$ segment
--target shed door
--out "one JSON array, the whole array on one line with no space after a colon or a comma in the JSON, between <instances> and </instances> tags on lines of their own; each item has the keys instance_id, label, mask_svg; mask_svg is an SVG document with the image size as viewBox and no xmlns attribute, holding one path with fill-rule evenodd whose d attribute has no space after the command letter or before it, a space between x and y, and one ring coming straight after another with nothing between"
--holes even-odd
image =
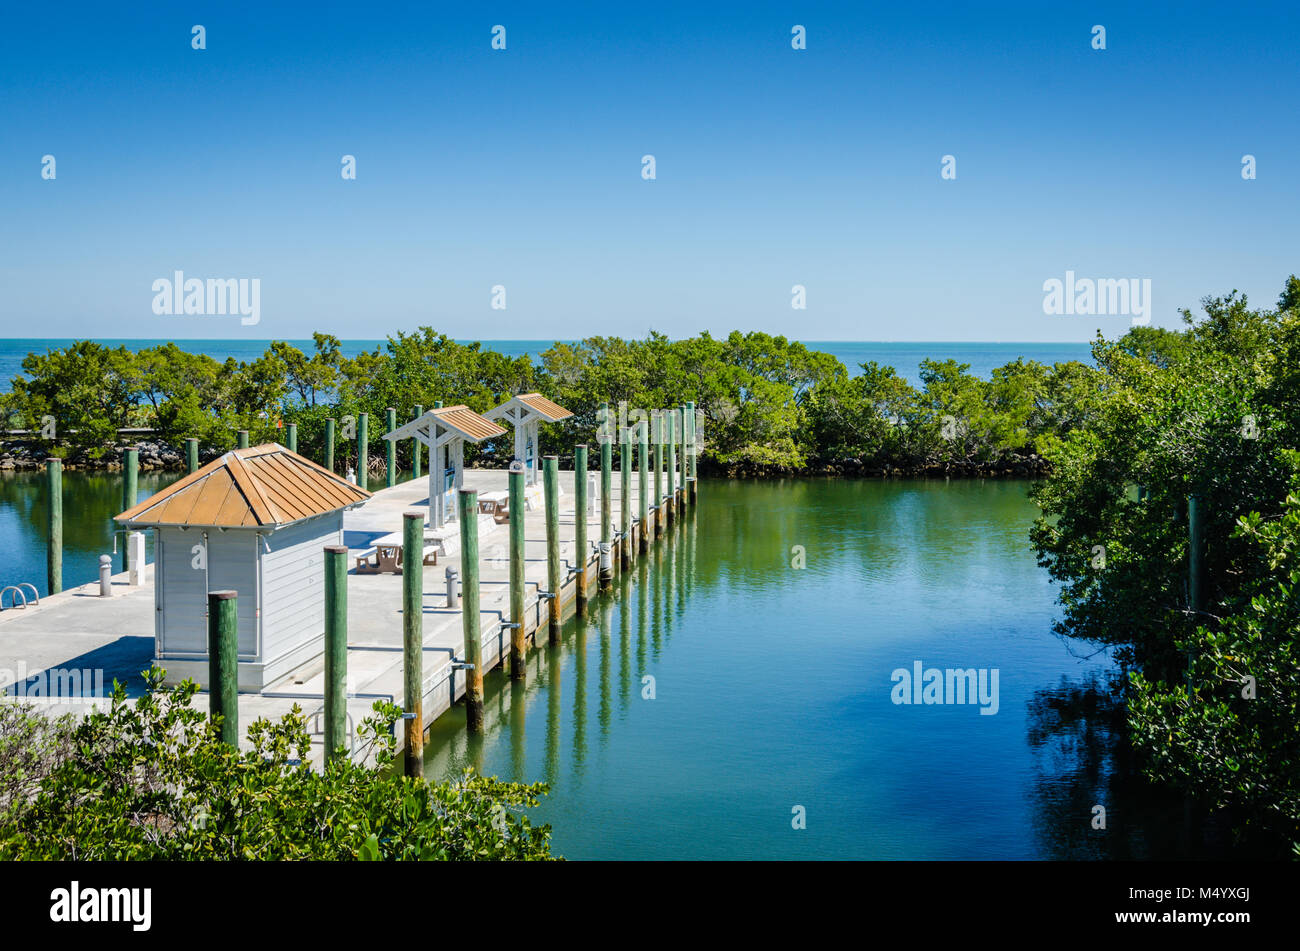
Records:
<instances>
[{"instance_id":1,"label":"shed door","mask_svg":"<svg viewBox=\"0 0 1300 951\"><path fill-rule=\"evenodd\" d=\"M161 650L171 654L206 654L206 612L207 578L203 567L195 568L196 555L192 547L203 545L202 535L197 532L182 532L176 529L160 529L157 534L156 546L157 626Z\"/></svg>"}]
</instances>

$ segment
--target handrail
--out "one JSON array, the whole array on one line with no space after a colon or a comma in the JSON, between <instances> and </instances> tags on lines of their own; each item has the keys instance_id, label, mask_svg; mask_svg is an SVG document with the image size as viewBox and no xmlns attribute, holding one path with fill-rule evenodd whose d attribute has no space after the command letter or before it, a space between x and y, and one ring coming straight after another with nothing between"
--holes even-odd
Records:
<instances>
[{"instance_id":1,"label":"handrail","mask_svg":"<svg viewBox=\"0 0 1300 951\"><path fill-rule=\"evenodd\" d=\"M12 601L10 609L25 609L27 605L27 600L25 595L19 587L14 585L9 585L0 590L0 611L4 610L3 600L5 594L11 591L15 592L15 596ZM18 604L18 598L22 598L22 604Z\"/></svg>"}]
</instances>

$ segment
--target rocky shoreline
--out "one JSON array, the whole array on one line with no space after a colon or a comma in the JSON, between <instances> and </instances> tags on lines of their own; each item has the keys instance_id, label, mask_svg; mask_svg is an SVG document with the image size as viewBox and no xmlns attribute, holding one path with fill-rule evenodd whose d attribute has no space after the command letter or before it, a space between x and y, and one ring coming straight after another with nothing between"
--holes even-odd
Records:
<instances>
[{"instance_id":1,"label":"rocky shoreline","mask_svg":"<svg viewBox=\"0 0 1300 951\"><path fill-rule=\"evenodd\" d=\"M43 443L11 441L0 445L0 471L44 471L46 459L50 456L49 447ZM184 452L162 442L143 441L135 445L139 452L139 471L182 471L185 467ZM93 457L86 451L76 451L63 458L64 471L78 470L89 471L120 471L123 467L124 447L116 446L107 449L98 457ZM206 462L220 455L220 450L213 449L205 450L200 449L200 462Z\"/></svg>"}]
</instances>

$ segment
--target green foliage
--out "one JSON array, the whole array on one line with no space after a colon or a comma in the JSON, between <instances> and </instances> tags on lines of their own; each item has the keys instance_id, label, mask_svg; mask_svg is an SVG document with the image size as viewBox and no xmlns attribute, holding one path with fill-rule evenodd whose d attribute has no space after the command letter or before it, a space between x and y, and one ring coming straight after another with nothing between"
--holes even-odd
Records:
<instances>
[{"instance_id":1,"label":"green foliage","mask_svg":"<svg viewBox=\"0 0 1300 951\"><path fill-rule=\"evenodd\" d=\"M117 683L109 710L91 713L78 725L66 720L42 727L36 714L12 704L0 705L0 765L11 767L0 782L0 859L141 859L266 860L311 859L529 860L549 858L549 826L533 827L521 809L536 805L546 786L508 783L468 773L458 782L434 784L406 777L394 768L393 723L400 713L392 704L380 703L358 731L375 763L366 767L341 756L319 772L304 765L310 745L305 718L298 707L277 722L259 719L246 730L252 748L242 753L220 742L213 722L191 704L197 688L188 680L172 690L161 686L162 671L155 668L145 674L150 690L137 701L129 701Z\"/></svg>"},{"instance_id":2,"label":"green foliage","mask_svg":"<svg viewBox=\"0 0 1300 951\"><path fill-rule=\"evenodd\" d=\"M1297 563L1296 445L1300 434L1300 314L1294 306L1297 282L1291 277L1276 310L1252 310L1238 293L1206 299L1201 320L1184 311L1187 329L1178 334L1138 328L1114 343L1098 338L1093 350L1098 368L1048 385L1048 411L1065 415L1063 430L1040 418L1040 441L1052 465L1051 476L1032 493L1044 512L1031 533L1040 560L1060 584L1061 633L1112 648L1121 662L1134 669L1129 705L1134 743L1151 773L1215 808L1228 809L1242 830L1261 832L1289 844L1300 841L1300 771L1295 644L1300 628L1296 597ZM1204 537L1205 590L1199 612L1189 599L1189 498L1197 495ZM1259 697L1248 701L1239 695L1244 676L1257 678Z\"/></svg>"}]
</instances>

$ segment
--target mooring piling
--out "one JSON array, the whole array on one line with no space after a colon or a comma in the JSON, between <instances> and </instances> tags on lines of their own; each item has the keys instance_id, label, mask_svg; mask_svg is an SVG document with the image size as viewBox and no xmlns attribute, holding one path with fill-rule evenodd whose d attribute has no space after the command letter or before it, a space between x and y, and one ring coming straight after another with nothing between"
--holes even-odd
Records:
<instances>
[{"instance_id":1,"label":"mooring piling","mask_svg":"<svg viewBox=\"0 0 1300 951\"><path fill-rule=\"evenodd\" d=\"M239 740L238 691L238 635L237 592L233 590L209 591L208 600L209 706L211 718L222 717L218 735L221 741L237 748Z\"/></svg>"},{"instance_id":2,"label":"mooring piling","mask_svg":"<svg viewBox=\"0 0 1300 951\"><path fill-rule=\"evenodd\" d=\"M509 521L510 587L511 637L510 671L512 680L522 680L526 677L525 656L525 538L524 521L526 473L522 462L515 462L510 466L508 511Z\"/></svg>"},{"instance_id":3,"label":"mooring piling","mask_svg":"<svg viewBox=\"0 0 1300 951\"><path fill-rule=\"evenodd\" d=\"M417 439L411 439L412 449L412 478L417 479L421 478L422 472L422 458L423 444ZM422 404L416 404L413 411L413 420L418 420L424 413Z\"/></svg>"},{"instance_id":4,"label":"mooring piling","mask_svg":"<svg viewBox=\"0 0 1300 951\"><path fill-rule=\"evenodd\" d=\"M286 423L286 448L293 452L297 452L297 423Z\"/></svg>"},{"instance_id":5,"label":"mooring piling","mask_svg":"<svg viewBox=\"0 0 1300 951\"><path fill-rule=\"evenodd\" d=\"M664 463L663 452L663 420L662 413L658 410L652 410L652 421L654 429L654 467L653 490L654 506L653 519L654 529L652 536L658 539L663 533L663 517L661 472Z\"/></svg>"},{"instance_id":6,"label":"mooring piling","mask_svg":"<svg viewBox=\"0 0 1300 951\"><path fill-rule=\"evenodd\" d=\"M403 520L403 622L404 758L405 774L410 777L423 776L423 718L422 713L423 661L423 514L419 512L405 512Z\"/></svg>"},{"instance_id":7,"label":"mooring piling","mask_svg":"<svg viewBox=\"0 0 1300 951\"><path fill-rule=\"evenodd\" d=\"M324 738L326 761L332 760L339 754L346 742L347 692L347 545L329 545L324 547L325 642L324 661L324 685L325 689L324 716Z\"/></svg>"},{"instance_id":8,"label":"mooring piling","mask_svg":"<svg viewBox=\"0 0 1300 951\"><path fill-rule=\"evenodd\" d=\"M601 450L601 478L600 491L601 545L608 545L612 543L612 465L613 437L610 425L608 402L600 404L601 428L600 442ZM607 573L602 565L599 582L601 591L608 590L612 585L612 574Z\"/></svg>"},{"instance_id":9,"label":"mooring piling","mask_svg":"<svg viewBox=\"0 0 1300 951\"><path fill-rule=\"evenodd\" d=\"M483 728L483 666L481 653L478 515L477 491L469 488L460 488L458 495L458 514L460 522L462 585L462 617L464 641L465 699L468 731L472 734L481 733Z\"/></svg>"},{"instance_id":10,"label":"mooring piling","mask_svg":"<svg viewBox=\"0 0 1300 951\"><path fill-rule=\"evenodd\" d=\"M1203 518L1204 499L1198 494L1188 495L1188 530L1189 544L1188 567L1188 597L1190 610L1198 614L1204 610L1204 533Z\"/></svg>"},{"instance_id":11,"label":"mooring piling","mask_svg":"<svg viewBox=\"0 0 1300 951\"><path fill-rule=\"evenodd\" d=\"M687 415L685 402L675 412L679 413L678 439L680 447L679 458L680 471L678 476L677 489L677 513L679 517L685 514L688 490L687 480L688 474Z\"/></svg>"},{"instance_id":12,"label":"mooring piling","mask_svg":"<svg viewBox=\"0 0 1300 951\"><path fill-rule=\"evenodd\" d=\"M664 501L666 508L666 522L670 529L675 519L675 507L676 491L675 487L676 471L675 412L671 410L665 410L666 424L667 457L666 464L666 493Z\"/></svg>"},{"instance_id":13,"label":"mooring piling","mask_svg":"<svg viewBox=\"0 0 1300 951\"><path fill-rule=\"evenodd\" d=\"M247 449L250 445L250 440L249 431L245 429L237 430L237 449Z\"/></svg>"},{"instance_id":14,"label":"mooring piling","mask_svg":"<svg viewBox=\"0 0 1300 951\"><path fill-rule=\"evenodd\" d=\"M588 493L587 476L587 460L588 446L584 444L575 446L574 490L575 502L575 543L577 575L575 592L576 612L581 618L586 616L588 598L587 575L588 551L587 520Z\"/></svg>"},{"instance_id":15,"label":"mooring piling","mask_svg":"<svg viewBox=\"0 0 1300 951\"><path fill-rule=\"evenodd\" d=\"M688 479L688 503L693 506L698 502L698 485L697 464L698 460L696 411L694 402L689 401L685 404L686 408L685 423L687 430L689 468Z\"/></svg>"},{"instance_id":16,"label":"mooring piling","mask_svg":"<svg viewBox=\"0 0 1300 951\"><path fill-rule=\"evenodd\" d=\"M47 458L46 463L47 505L47 587L50 595L62 592L63 513L62 462L57 458Z\"/></svg>"},{"instance_id":17,"label":"mooring piling","mask_svg":"<svg viewBox=\"0 0 1300 951\"><path fill-rule=\"evenodd\" d=\"M188 473L192 473L198 470L199 466L199 440L194 437L188 437L185 441L187 470Z\"/></svg>"},{"instance_id":18,"label":"mooring piling","mask_svg":"<svg viewBox=\"0 0 1300 951\"><path fill-rule=\"evenodd\" d=\"M548 455L543 459L544 495L548 570L549 624L549 642L554 645L561 642L561 589L562 583L559 544L558 456Z\"/></svg>"},{"instance_id":19,"label":"mooring piling","mask_svg":"<svg viewBox=\"0 0 1300 951\"><path fill-rule=\"evenodd\" d=\"M324 467L332 472L334 471L334 457L336 437L336 420L333 418L327 418L325 422L324 449Z\"/></svg>"},{"instance_id":20,"label":"mooring piling","mask_svg":"<svg viewBox=\"0 0 1300 951\"><path fill-rule=\"evenodd\" d=\"M123 451L123 479L122 510L125 511L137 505L138 469L139 452L137 448L129 447ZM126 544L122 548L122 570L126 570L128 566Z\"/></svg>"},{"instance_id":21,"label":"mooring piling","mask_svg":"<svg viewBox=\"0 0 1300 951\"><path fill-rule=\"evenodd\" d=\"M386 487L393 487L396 483L397 467L396 440L385 440L386 448L386 472L385 483ZM396 427L396 409L389 406L386 410L386 432L392 432Z\"/></svg>"},{"instance_id":22,"label":"mooring piling","mask_svg":"<svg viewBox=\"0 0 1300 951\"><path fill-rule=\"evenodd\" d=\"M620 475L621 479L619 555L620 571L630 570L632 557L631 492L631 428L622 428L620 432Z\"/></svg>"},{"instance_id":23,"label":"mooring piling","mask_svg":"<svg viewBox=\"0 0 1300 951\"><path fill-rule=\"evenodd\" d=\"M647 424L645 420L640 420L637 425L638 439L638 473L639 485L638 502L640 527L638 545L641 554L646 554L648 550L648 529L649 531L647 494L648 488L648 445Z\"/></svg>"}]
</instances>

